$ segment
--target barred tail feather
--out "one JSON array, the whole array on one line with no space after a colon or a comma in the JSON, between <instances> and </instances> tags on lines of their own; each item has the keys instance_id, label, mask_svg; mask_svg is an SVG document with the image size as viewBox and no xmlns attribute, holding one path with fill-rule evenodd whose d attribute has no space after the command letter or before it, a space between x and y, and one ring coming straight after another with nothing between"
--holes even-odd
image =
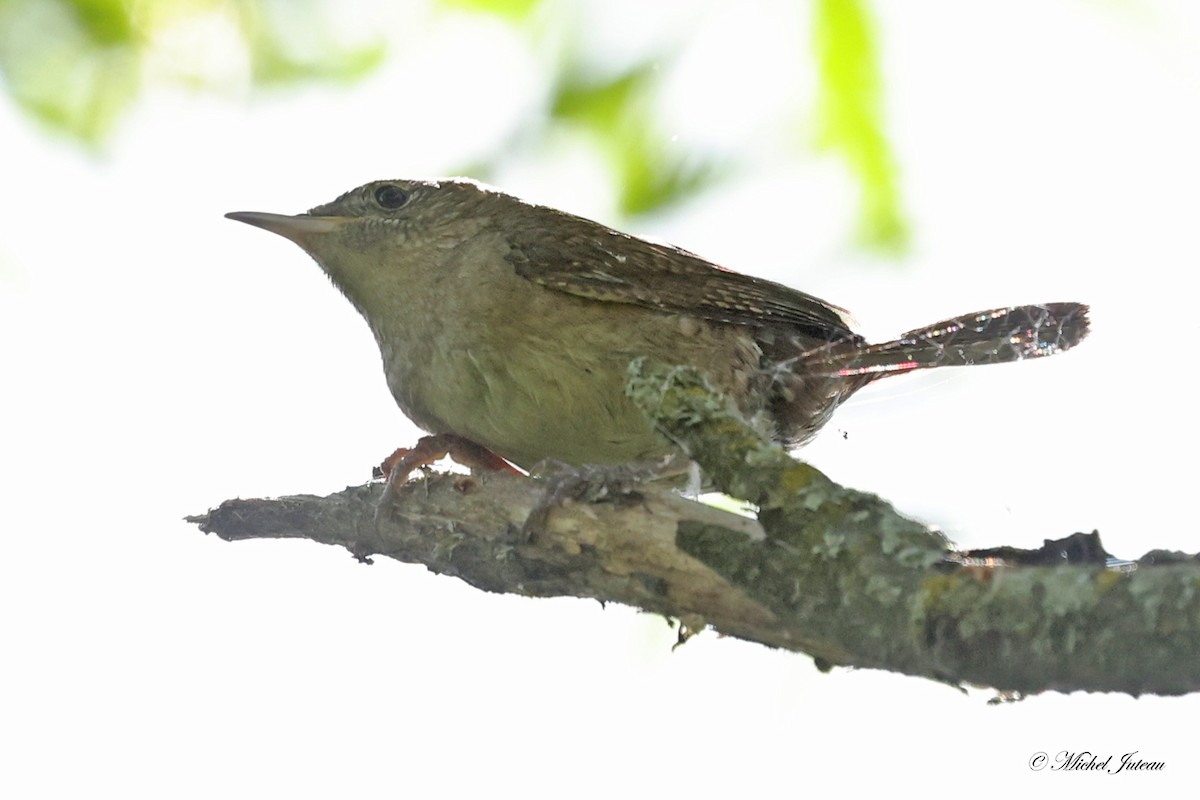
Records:
<instances>
[{"instance_id":1,"label":"barred tail feather","mask_svg":"<svg viewBox=\"0 0 1200 800\"><path fill-rule=\"evenodd\" d=\"M811 353L807 358L814 369L833 370L835 374L845 377L861 376L868 379L926 368L1002 363L1049 356L1069 349L1080 342L1089 332L1088 305L1066 302L995 309L956 317L906 333L894 341L864 346L841 353L832 350Z\"/></svg>"}]
</instances>

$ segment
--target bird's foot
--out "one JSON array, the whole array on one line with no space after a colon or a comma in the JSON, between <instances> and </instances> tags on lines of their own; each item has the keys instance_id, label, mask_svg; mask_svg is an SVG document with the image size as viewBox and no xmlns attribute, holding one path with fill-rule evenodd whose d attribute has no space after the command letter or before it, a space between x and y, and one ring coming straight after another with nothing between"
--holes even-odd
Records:
<instances>
[{"instance_id":1,"label":"bird's foot","mask_svg":"<svg viewBox=\"0 0 1200 800\"><path fill-rule=\"evenodd\" d=\"M519 475L523 473L488 448L455 434L444 433L421 437L413 448L399 448L372 471L376 477L387 477L390 485L399 485L404 483L412 472L447 456L459 464L478 471L503 471Z\"/></svg>"},{"instance_id":2,"label":"bird's foot","mask_svg":"<svg viewBox=\"0 0 1200 800\"><path fill-rule=\"evenodd\" d=\"M507 472L519 475L525 474L488 448L460 436L446 433L421 437L413 448L398 448L378 467L373 470L374 477L386 476L387 482L376 509L377 523L381 509L391 508L394 504L397 490L405 483L412 472L447 456L451 457L454 461L475 471Z\"/></svg>"},{"instance_id":3,"label":"bird's foot","mask_svg":"<svg viewBox=\"0 0 1200 800\"><path fill-rule=\"evenodd\" d=\"M546 491L527 517L522 529L527 540L532 540L545 531L550 512L569 500L590 503L636 501L642 498L641 487L648 482L669 478L688 473L690 462L682 456L672 455L660 459L615 465L586 465L578 467L553 460L545 460L534 467L531 475L545 483Z\"/></svg>"}]
</instances>

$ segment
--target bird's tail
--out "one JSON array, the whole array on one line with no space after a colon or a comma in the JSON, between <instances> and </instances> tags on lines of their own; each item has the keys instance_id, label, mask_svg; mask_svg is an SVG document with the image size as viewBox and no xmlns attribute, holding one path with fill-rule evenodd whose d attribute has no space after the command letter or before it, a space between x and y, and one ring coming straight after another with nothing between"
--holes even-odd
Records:
<instances>
[{"instance_id":1,"label":"bird's tail","mask_svg":"<svg viewBox=\"0 0 1200 800\"><path fill-rule=\"evenodd\" d=\"M911 331L893 341L842 349L836 345L806 354L802 358L808 369L849 378L860 377L866 382L875 378L926 368L1001 363L1054 355L1078 344L1089 332L1088 305L1065 302L996 309L960 316Z\"/></svg>"}]
</instances>

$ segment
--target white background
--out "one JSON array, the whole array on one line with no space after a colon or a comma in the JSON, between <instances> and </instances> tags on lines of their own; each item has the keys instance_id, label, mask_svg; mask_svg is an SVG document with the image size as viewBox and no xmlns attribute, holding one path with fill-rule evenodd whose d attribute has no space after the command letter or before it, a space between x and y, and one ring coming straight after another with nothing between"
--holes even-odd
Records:
<instances>
[{"instance_id":1,"label":"white background","mask_svg":"<svg viewBox=\"0 0 1200 800\"><path fill-rule=\"evenodd\" d=\"M802 796L817 791L1118 795L1172 792L1193 785L1195 700L1054 694L1003 707L987 706L988 695L877 672L817 673L808 658L705 634L672 653L673 633L662 619L592 602L491 596L409 564L359 565L344 551L299 541L224 543L181 521L230 497L331 492L363 481L382 456L419 435L390 402L368 329L302 252L282 239L221 218L227 210L301 211L371 178L435 175L495 150L538 104L545 67L501 24L444 14L408 31L397 14L392 58L367 82L267 96L240 89L237 62L228 65L234 96L152 86L108 151L88 156L0 104L0 487L0 786L6 796L466 796ZM1098 528L1109 551L1131 559L1154 547L1200 550L1193 514L1195 292L1200 70L1197 18L1186 3L952 2L876 3L887 106L916 243L901 262L863 255L852 243L854 188L838 160L811 154L811 120L793 114L813 98L807 10L780 3L674 5L655 22L632 4L599 5L582 44L598 58L633 59L667 26L681 25L684 56L668 76L663 124L682 150L705 148L746 160L746 172L685 208L631 225L616 219L602 164L583 142L563 137L507 158L493 181L516 193L680 244L733 268L784 281L851 309L867 334L878 339L956 313L1019 302L1078 300L1093 304L1094 335L1075 352L1041 362L912 376L864 390L802 454L839 481L880 494L967 546L1039 546L1042 539ZM1164 774L1113 775L1031 772L1030 756L1065 749L1165 761ZM199 37L197 58L223 58L219 46Z\"/></svg>"}]
</instances>

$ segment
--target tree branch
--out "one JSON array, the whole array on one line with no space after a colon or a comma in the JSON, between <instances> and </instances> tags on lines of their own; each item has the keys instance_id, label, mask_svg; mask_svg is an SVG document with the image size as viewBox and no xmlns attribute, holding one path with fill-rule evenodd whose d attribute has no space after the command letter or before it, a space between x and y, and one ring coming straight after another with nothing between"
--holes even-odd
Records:
<instances>
[{"instance_id":1,"label":"tree branch","mask_svg":"<svg viewBox=\"0 0 1200 800\"><path fill-rule=\"evenodd\" d=\"M1003 557L971 558L956 554L941 536L899 514L880 498L837 485L812 467L794 460L747 424L691 370L633 363L628 393L664 433L683 447L719 489L758 506L758 522L683 498L668 487L591 479L590 500L556 502L531 534L524 525L533 509L546 506L547 488L542 481L504 474L428 476L400 487L381 504L382 484L354 487L328 497L299 496L268 500L233 500L189 520L224 538L301 537L346 547L361 559L376 554L425 565L434 572L456 576L481 589L535 596L566 595L618 602L681 619L681 636L706 624L725 634L813 655L821 667L840 665L886 669L957 684L968 683L1019 693L1080 690L1180 694L1200 689L1200 564L1195 557L1154 553L1120 571L1098 563L1061 563L1059 542L1032 553L1008 549ZM1082 537L1101 553L1098 537Z\"/></svg>"}]
</instances>

